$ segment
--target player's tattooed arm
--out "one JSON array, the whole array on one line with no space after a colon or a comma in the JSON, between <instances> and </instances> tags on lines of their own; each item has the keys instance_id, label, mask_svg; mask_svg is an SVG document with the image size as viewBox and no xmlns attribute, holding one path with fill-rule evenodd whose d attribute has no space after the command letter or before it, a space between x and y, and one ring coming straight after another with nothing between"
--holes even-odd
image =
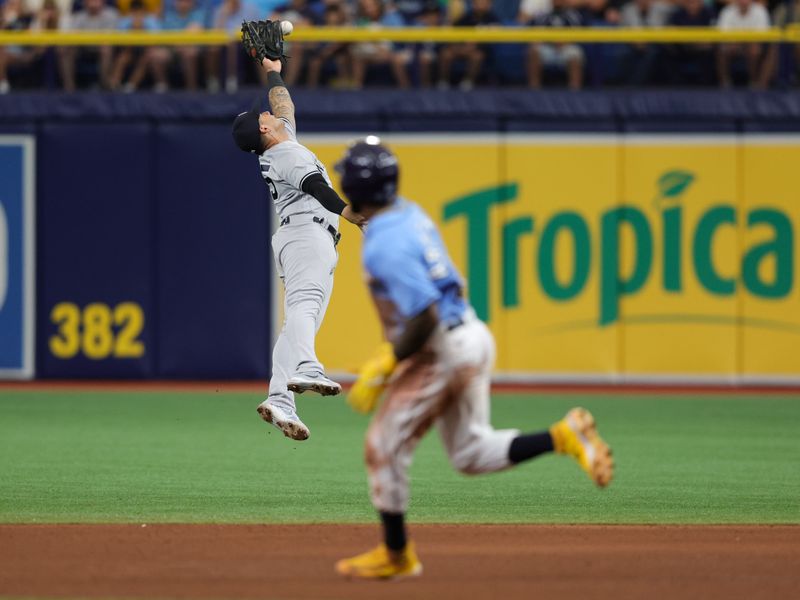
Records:
<instances>
[{"instance_id":1,"label":"player's tattooed arm","mask_svg":"<svg viewBox=\"0 0 800 600\"><path fill-rule=\"evenodd\" d=\"M295 113L295 108L288 90L281 77L281 73L283 66L281 60L271 60L265 57L262 61L262 66L267 73L269 90L268 97L272 114L278 118L283 118L289 121L293 129L296 130Z\"/></svg>"},{"instance_id":2,"label":"player's tattooed arm","mask_svg":"<svg viewBox=\"0 0 800 600\"><path fill-rule=\"evenodd\" d=\"M287 88L283 86L277 86L270 89L269 94L269 101L272 114L276 117L288 120L294 130L296 129L295 116L295 107Z\"/></svg>"}]
</instances>

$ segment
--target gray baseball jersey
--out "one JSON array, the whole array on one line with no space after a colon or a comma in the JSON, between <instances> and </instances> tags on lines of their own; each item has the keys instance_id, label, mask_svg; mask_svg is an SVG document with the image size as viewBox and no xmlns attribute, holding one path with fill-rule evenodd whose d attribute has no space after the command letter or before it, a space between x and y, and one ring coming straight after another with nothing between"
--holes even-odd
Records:
<instances>
[{"instance_id":1,"label":"gray baseball jersey","mask_svg":"<svg viewBox=\"0 0 800 600\"><path fill-rule=\"evenodd\" d=\"M288 388L288 380L297 373L324 373L324 367L317 358L315 348L315 335L321 325L332 294L334 273L339 258L330 232L310 217L323 218L338 231L339 215L328 211L312 196L302 192L303 181L312 174L320 173L330 186L330 180L324 166L312 152L297 142L293 127L284 119L290 139L274 146L259 156L260 167L280 221L295 215L305 215L277 228L271 241L277 272L284 284L284 320L273 352L272 373L269 388L269 401L292 414L296 411L294 395Z\"/></svg>"},{"instance_id":2,"label":"gray baseball jersey","mask_svg":"<svg viewBox=\"0 0 800 600\"><path fill-rule=\"evenodd\" d=\"M284 119L290 140L277 144L259 156L261 173L268 186L279 220L295 214L311 214L321 217L338 230L339 224L339 215L328 211L312 196L302 191L302 186L305 179L311 175L318 173L322 175L328 184L332 185L325 167L310 150L297 142L294 130L289 122Z\"/></svg>"}]
</instances>

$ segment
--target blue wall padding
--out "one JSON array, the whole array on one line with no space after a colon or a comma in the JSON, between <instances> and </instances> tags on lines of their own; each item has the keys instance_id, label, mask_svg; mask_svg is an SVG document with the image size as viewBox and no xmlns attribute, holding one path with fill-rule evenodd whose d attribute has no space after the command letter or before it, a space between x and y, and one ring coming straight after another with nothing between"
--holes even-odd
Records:
<instances>
[{"instance_id":1,"label":"blue wall padding","mask_svg":"<svg viewBox=\"0 0 800 600\"><path fill-rule=\"evenodd\" d=\"M725 133L732 134L738 131L736 122L729 119L722 119L714 120L706 118L704 119L691 119L677 120L661 119L631 120L624 123L622 131L628 133L651 133L674 134L686 133L705 134Z\"/></svg>"},{"instance_id":2,"label":"blue wall padding","mask_svg":"<svg viewBox=\"0 0 800 600\"><path fill-rule=\"evenodd\" d=\"M623 90L570 92L559 89L532 91L524 89L478 89L472 92L425 90L376 90L342 91L296 89L292 91L301 131L352 131L354 126L362 130L381 126L393 118L463 118L496 119L499 125L506 119L612 119L621 123L630 120L670 120L697 119L745 121L797 121L800 117L800 91L699 90L695 91L657 90L637 91ZM123 95L90 93L73 95L17 93L0 96L0 130L11 124L63 121L103 121L116 124L120 121L201 122L217 121L228 124L237 113L249 108L260 92L251 90L233 94L137 94Z\"/></svg>"},{"instance_id":3,"label":"blue wall padding","mask_svg":"<svg viewBox=\"0 0 800 600\"><path fill-rule=\"evenodd\" d=\"M567 119L519 119L513 118L505 121L505 131L521 133L525 132L530 133L614 133L619 129L617 122L609 118L587 119L583 118Z\"/></svg>"},{"instance_id":4,"label":"blue wall padding","mask_svg":"<svg viewBox=\"0 0 800 600\"><path fill-rule=\"evenodd\" d=\"M71 358L56 358L48 349L49 339L58 332L50 317L51 310L59 303L68 302L82 307L99 302L113 307L122 302L136 302L148 317L153 312L153 286L154 246L152 186L154 165L151 153L152 127L143 124L48 124L41 127L37 140L37 214L38 226L37 279L37 374L44 377L147 377L155 374L153 324L147 317L140 337L147 351L141 358L121 360L88 358L81 352Z\"/></svg>"},{"instance_id":5,"label":"blue wall padding","mask_svg":"<svg viewBox=\"0 0 800 600\"><path fill-rule=\"evenodd\" d=\"M158 167L154 187L157 209L157 244L159 260L156 278L159 352L158 375L163 377L220 378L266 378L269 367L270 337L270 212L272 208L255 156L245 155L232 144L229 127L220 125L175 124L159 126L156 133Z\"/></svg>"}]
</instances>

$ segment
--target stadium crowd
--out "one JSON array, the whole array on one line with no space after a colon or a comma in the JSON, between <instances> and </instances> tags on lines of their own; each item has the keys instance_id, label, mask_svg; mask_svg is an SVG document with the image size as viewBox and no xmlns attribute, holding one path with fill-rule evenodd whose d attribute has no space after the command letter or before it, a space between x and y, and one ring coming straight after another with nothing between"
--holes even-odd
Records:
<instances>
[{"instance_id":1,"label":"stadium crowd","mask_svg":"<svg viewBox=\"0 0 800 600\"><path fill-rule=\"evenodd\" d=\"M0 0L0 28L7 30L128 31L221 30L237 33L243 20L262 18L287 19L302 27L309 25L376 27L456 26L465 28L498 25L521 27L680 27L715 26L724 30L758 30L800 22L800 0L618 0ZM798 51L765 44L632 44L522 44L429 43L403 44L385 43L291 43L285 79L293 85L359 88L368 84L471 89L477 85L526 85L533 88L564 83L574 90L590 85L718 85L726 87L736 83L762 89L774 84L778 64L788 65L789 80L793 79ZM0 46L0 94L18 88L102 89L129 92L146 87L158 92L174 88L235 92L240 85L256 81L260 75L235 42L223 47L34 47Z\"/></svg>"}]
</instances>

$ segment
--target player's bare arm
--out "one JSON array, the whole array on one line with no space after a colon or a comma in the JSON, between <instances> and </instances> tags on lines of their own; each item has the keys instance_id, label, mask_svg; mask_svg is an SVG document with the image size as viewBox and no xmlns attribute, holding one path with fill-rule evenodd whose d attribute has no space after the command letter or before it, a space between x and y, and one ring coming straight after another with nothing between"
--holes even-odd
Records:
<instances>
[{"instance_id":1,"label":"player's bare arm","mask_svg":"<svg viewBox=\"0 0 800 600\"><path fill-rule=\"evenodd\" d=\"M361 229L368 222L364 215L362 215L353 211L350 205L346 205L342 211L341 216Z\"/></svg>"},{"instance_id":2,"label":"player's bare arm","mask_svg":"<svg viewBox=\"0 0 800 600\"><path fill-rule=\"evenodd\" d=\"M288 120L292 127L296 130L295 113L295 107L288 90L284 85L277 85L270 88L268 96L272 114L276 117ZM280 74L282 69L282 64L280 60L271 60L265 57L262 61L262 66L267 73L274 72Z\"/></svg>"},{"instance_id":3,"label":"player's bare arm","mask_svg":"<svg viewBox=\"0 0 800 600\"><path fill-rule=\"evenodd\" d=\"M356 382L348 395L347 402L356 411L365 414L373 411L379 399L398 363L414 355L423 348L434 332L439 322L438 309L435 302L407 321L402 334L392 342L384 342L378 350L375 356L365 363L360 372Z\"/></svg>"},{"instance_id":4,"label":"player's bare arm","mask_svg":"<svg viewBox=\"0 0 800 600\"><path fill-rule=\"evenodd\" d=\"M438 324L438 312L436 304L433 303L417 315L407 321L402 334L393 343L395 357L399 362L417 353L423 347L430 337Z\"/></svg>"}]
</instances>

